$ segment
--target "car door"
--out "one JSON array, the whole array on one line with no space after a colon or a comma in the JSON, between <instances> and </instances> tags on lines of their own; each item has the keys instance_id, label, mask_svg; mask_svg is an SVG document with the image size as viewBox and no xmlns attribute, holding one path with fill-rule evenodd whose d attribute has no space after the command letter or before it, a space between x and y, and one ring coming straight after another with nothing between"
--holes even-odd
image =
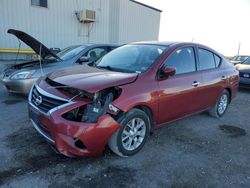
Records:
<instances>
[{"instance_id":1,"label":"car door","mask_svg":"<svg viewBox=\"0 0 250 188\"><path fill-rule=\"evenodd\" d=\"M219 67L221 62L221 58L219 56L212 52L207 49L197 47L198 63L199 67L198 65L199 72L203 73L202 74L202 83L200 86L202 89L201 104L201 108L204 109L208 108L214 105L217 101L220 95L221 95L226 83L226 72L224 72L222 68Z\"/></svg>"},{"instance_id":2,"label":"car door","mask_svg":"<svg viewBox=\"0 0 250 188\"><path fill-rule=\"evenodd\" d=\"M159 116L158 116L160 124L174 120L195 112L200 110L200 102L201 94L199 86L201 79L201 74L197 71L197 67L194 48L192 47L184 47L179 49L178 49L171 54L165 61L163 66L170 67L174 67L176 70L176 74L168 78L158 81L159 86L160 90L159 99Z\"/></svg>"}]
</instances>

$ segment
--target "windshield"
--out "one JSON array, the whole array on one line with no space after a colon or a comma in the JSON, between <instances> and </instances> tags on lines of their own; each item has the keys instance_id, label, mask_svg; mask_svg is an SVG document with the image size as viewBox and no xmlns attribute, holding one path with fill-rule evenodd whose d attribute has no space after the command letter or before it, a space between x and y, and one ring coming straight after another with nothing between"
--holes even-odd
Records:
<instances>
[{"instance_id":1,"label":"windshield","mask_svg":"<svg viewBox=\"0 0 250 188\"><path fill-rule=\"evenodd\" d=\"M250 58L248 58L241 64L246 64L250 65Z\"/></svg>"},{"instance_id":2,"label":"windshield","mask_svg":"<svg viewBox=\"0 0 250 188\"><path fill-rule=\"evenodd\" d=\"M67 60L72 58L77 55L81 52L86 48L86 46L78 45L76 46L71 46L64 49L58 53L56 54L59 58L63 60Z\"/></svg>"},{"instance_id":3,"label":"windshield","mask_svg":"<svg viewBox=\"0 0 250 188\"><path fill-rule=\"evenodd\" d=\"M152 64L154 63L167 47L168 46L152 45L147 45L141 44L143 45L125 45L116 49L112 51L106 55L96 63L96 67L102 68L106 68L111 70L125 72L130 72L132 73L137 72L139 73L147 71Z\"/></svg>"},{"instance_id":4,"label":"windshield","mask_svg":"<svg viewBox=\"0 0 250 188\"><path fill-rule=\"evenodd\" d=\"M232 58L232 61L241 61L241 62L247 59L249 57L247 56L236 56Z\"/></svg>"}]
</instances>

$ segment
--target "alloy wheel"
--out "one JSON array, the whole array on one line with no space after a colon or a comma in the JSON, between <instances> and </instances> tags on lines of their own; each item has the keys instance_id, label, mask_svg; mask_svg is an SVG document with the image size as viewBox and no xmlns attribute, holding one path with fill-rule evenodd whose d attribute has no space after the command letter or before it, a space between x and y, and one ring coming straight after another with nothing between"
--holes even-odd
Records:
<instances>
[{"instance_id":1,"label":"alloy wheel","mask_svg":"<svg viewBox=\"0 0 250 188\"><path fill-rule=\"evenodd\" d=\"M227 94L223 94L220 98L219 100L218 107L218 113L221 115L224 113L227 107L228 103L228 98Z\"/></svg>"},{"instance_id":2,"label":"alloy wheel","mask_svg":"<svg viewBox=\"0 0 250 188\"><path fill-rule=\"evenodd\" d=\"M122 138L122 145L124 148L125 149L129 151L132 151L138 148L142 143L145 138L146 132L146 125L144 121L140 118L133 118L126 124L123 130L121 140Z\"/></svg>"}]
</instances>

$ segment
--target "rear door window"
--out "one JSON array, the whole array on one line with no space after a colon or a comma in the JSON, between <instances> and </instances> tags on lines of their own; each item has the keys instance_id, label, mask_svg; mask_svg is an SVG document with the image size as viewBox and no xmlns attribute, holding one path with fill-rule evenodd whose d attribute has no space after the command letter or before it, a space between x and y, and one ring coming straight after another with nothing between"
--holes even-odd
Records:
<instances>
[{"instance_id":1,"label":"rear door window","mask_svg":"<svg viewBox=\"0 0 250 188\"><path fill-rule=\"evenodd\" d=\"M205 70L212 69L218 66L220 62L220 59L217 55L217 59L215 59L215 54L209 51L204 49L198 48L198 56L199 60L200 70Z\"/></svg>"},{"instance_id":2,"label":"rear door window","mask_svg":"<svg viewBox=\"0 0 250 188\"><path fill-rule=\"evenodd\" d=\"M221 60L221 58L220 57L214 54L215 64L217 68L220 64Z\"/></svg>"}]
</instances>

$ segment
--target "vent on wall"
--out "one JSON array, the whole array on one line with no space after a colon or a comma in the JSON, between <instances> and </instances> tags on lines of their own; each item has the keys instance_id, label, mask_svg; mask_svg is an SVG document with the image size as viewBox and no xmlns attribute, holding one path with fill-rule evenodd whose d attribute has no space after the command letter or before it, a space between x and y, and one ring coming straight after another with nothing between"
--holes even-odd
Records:
<instances>
[{"instance_id":1,"label":"vent on wall","mask_svg":"<svg viewBox=\"0 0 250 188\"><path fill-rule=\"evenodd\" d=\"M79 12L79 21L85 23L95 22L96 16L96 12L92 10L85 9L80 11Z\"/></svg>"}]
</instances>

